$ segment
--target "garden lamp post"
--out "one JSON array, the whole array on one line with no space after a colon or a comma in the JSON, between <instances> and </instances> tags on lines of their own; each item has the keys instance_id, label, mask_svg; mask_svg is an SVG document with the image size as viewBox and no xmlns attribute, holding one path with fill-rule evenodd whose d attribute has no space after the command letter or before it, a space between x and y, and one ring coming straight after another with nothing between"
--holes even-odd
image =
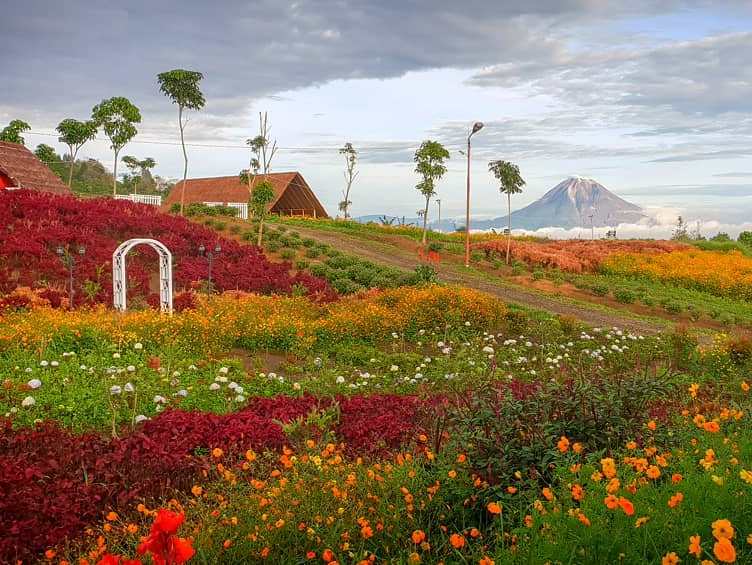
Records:
<instances>
[{"instance_id":1,"label":"garden lamp post","mask_svg":"<svg viewBox=\"0 0 752 565\"><path fill-rule=\"evenodd\" d=\"M76 260L75 255L66 248L62 246L57 246L56 253L61 261L67 268L69 277L68 286L69 309L73 309L74 295L74 272ZM77 250L78 255L82 257L85 255L86 249L82 244Z\"/></svg>"},{"instance_id":2,"label":"garden lamp post","mask_svg":"<svg viewBox=\"0 0 752 565\"><path fill-rule=\"evenodd\" d=\"M214 257L221 253L221 248L219 244L216 245L213 250L208 250L202 243L199 247L199 254L206 257L208 261L208 277L207 294L211 293L212 287L212 268Z\"/></svg>"},{"instance_id":3,"label":"garden lamp post","mask_svg":"<svg viewBox=\"0 0 752 565\"><path fill-rule=\"evenodd\" d=\"M470 178L471 156L471 137L485 126L482 122L475 122L472 127L467 139L467 161L466 194L466 212L465 235L465 267L469 267L470 261Z\"/></svg>"}]
</instances>

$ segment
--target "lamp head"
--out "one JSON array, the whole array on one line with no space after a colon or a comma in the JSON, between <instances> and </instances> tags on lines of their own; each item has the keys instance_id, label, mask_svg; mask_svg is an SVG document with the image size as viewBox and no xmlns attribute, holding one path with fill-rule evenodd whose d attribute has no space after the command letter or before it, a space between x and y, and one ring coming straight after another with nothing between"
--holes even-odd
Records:
<instances>
[{"instance_id":1,"label":"lamp head","mask_svg":"<svg viewBox=\"0 0 752 565\"><path fill-rule=\"evenodd\" d=\"M481 130L484 126L483 122L478 121L473 124L472 131L471 135L476 133Z\"/></svg>"},{"instance_id":2,"label":"lamp head","mask_svg":"<svg viewBox=\"0 0 752 565\"><path fill-rule=\"evenodd\" d=\"M56 250L56 254L59 256L63 256L65 254L65 250L62 246L58 246Z\"/></svg>"},{"instance_id":3,"label":"lamp head","mask_svg":"<svg viewBox=\"0 0 752 565\"><path fill-rule=\"evenodd\" d=\"M218 244L217 244L214 249L215 254L216 253L220 253L221 251L221 246Z\"/></svg>"},{"instance_id":4,"label":"lamp head","mask_svg":"<svg viewBox=\"0 0 752 565\"><path fill-rule=\"evenodd\" d=\"M198 249L199 253L202 255L205 253L206 249L204 245L202 244L201 244Z\"/></svg>"}]
</instances>

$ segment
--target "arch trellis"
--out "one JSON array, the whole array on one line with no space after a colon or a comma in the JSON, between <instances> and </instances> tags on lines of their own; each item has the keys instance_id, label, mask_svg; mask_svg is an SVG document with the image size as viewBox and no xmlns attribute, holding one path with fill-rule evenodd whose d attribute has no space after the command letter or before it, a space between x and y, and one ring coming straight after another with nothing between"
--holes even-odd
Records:
<instances>
[{"instance_id":1,"label":"arch trellis","mask_svg":"<svg viewBox=\"0 0 752 565\"><path fill-rule=\"evenodd\" d=\"M173 292L172 255L166 246L157 240L145 238L135 238L124 242L114 251L112 263L113 267L113 298L115 310L125 311L127 306L127 283L126 256L131 249L138 245L145 244L153 248L159 255L160 301L161 312L173 313Z\"/></svg>"}]
</instances>

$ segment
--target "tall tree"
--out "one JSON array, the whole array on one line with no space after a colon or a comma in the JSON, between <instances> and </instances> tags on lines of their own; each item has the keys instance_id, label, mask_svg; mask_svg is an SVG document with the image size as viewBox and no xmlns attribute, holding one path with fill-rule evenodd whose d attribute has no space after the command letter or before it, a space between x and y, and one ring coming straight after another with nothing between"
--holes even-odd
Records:
<instances>
[{"instance_id":1,"label":"tall tree","mask_svg":"<svg viewBox=\"0 0 752 565\"><path fill-rule=\"evenodd\" d=\"M151 171L156 165L156 161L152 158L148 157L142 160L140 160L133 156L127 155L122 158L122 162L126 165L131 172L131 176L135 193L138 193L139 186L143 187L150 180L152 184L154 182L151 176Z\"/></svg>"},{"instance_id":2,"label":"tall tree","mask_svg":"<svg viewBox=\"0 0 752 565\"><path fill-rule=\"evenodd\" d=\"M7 126L0 131L0 141L14 143L23 145L25 141L22 135L24 132L30 130L31 126L27 123L21 120L16 119L11 121Z\"/></svg>"},{"instance_id":3,"label":"tall tree","mask_svg":"<svg viewBox=\"0 0 752 565\"><path fill-rule=\"evenodd\" d=\"M92 119L98 127L102 127L111 143L111 148L114 152L113 187L113 196L117 195L117 175L118 157L121 150L137 133L136 124L141 122L141 115L139 109L126 98L122 97L115 97L104 100L92 109Z\"/></svg>"},{"instance_id":4,"label":"tall tree","mask_svg":"<svg viewBox=\"0 0 752 565\"><path fill-rule=\"evenodd\" d=\"M508 207L508 227L506 257L506 263L509 264L510 260L511 236L511 195L521 193L526 183L521 176L518 166L510 162L502 160L494 160L489 163L489 170L499 183L499 189L501 193L507 195Z\"/></svg>"},{"instance_id":5,"label":"tall tree","mask_svg":"<svg viewBox=\"0 0 752 565\"><path fill-rule=\"evenodd\" d=\"M185 110L201 110L205 104L205 99L198 85L203 78L203 73L181 69L175 69L158 74L157 79L162 93L171 99L172 103L178 105L178 118L181 144L184 160L184 169L183 182L181 187L180 214L184 213L185 190L187 181L188 159L184 138L184 130L188 120L182 116Z\"/></svg>"},{"instance_id":6,"label":"tall tree","mask_svg":"<svg viewBox=\"0 0 752 565\"><path fill-rule=\"evenodd\" d=\"M355 179L359 173L356 169L358 156L357 150L353 147L351 143L347 142L343 147L339 149L339 153L345 157L345 170L344 174L346 186L343 192L343 199L339 204L339 208L344 214L345 219L349 219L349 208L352 203L349 199L350 190Z\"/></svg>"},{"instance_id":7,"label":"tall tree","mask_svg":"<svg viewBox=\"0 0 752 565\"><path fill-rule=\"evenodd\" d=\"M423 216L423 229L422 242L425 246L427 237L427 225L430 200L436 193L435 187L437 182L441 179L446 172L446 167L444 163L450 156L449 152L441 143L431 140L427 140L422 143L420 147L416 150L414 157L414 162L416 163L415 172L421 176L421 181L416 185L416 189L419 190L425 199L425 206Z\"/></svg>"},{"instance_id":8,"label":"tall tree","mask_svg":"<svg viewBox=\"0 0 752 565\"><path fill-rule=\"evenodd\" d=\"M270 181L264 179L254 186L250 200L250 204L254 217L258 219L259 223L259 228L258 232L257 245L261 246L262 242L264 222L268 211L268 206L274 199L275 195L273 186Z\"/></svg>"},{"instance_id":9,"label":"tall tree","mask_svg":"<svg viewBox=\"0 0 752 565\"><path fill-rule=\"evenodd\" d=\"M250 149L249 168L241 171L239 176L240 182L247 185L249 194L249 200L253 199L254 184L259 172L263 173L265 179L267 174L271 171L271 162L277 150L277 144L276 140L270 141L270 133L271 129L268 122L268 114L259 112L259 134L252 138L247 139L246 144Z\"/></svg>"},{"instance_id":10,"label":"tall tree","mask_svg":"<svg viewBox=\"0 0 752 565\"><path fill-rule=\"evenodd\" d=\"M84 122L69 118L60 122L56 129L60 135L59 141L67 145L69 149L70 163L68 178L68 187L71 188L73 174L77 153L84 144L95 137L97 132L97 125L92 119Z\"/></svg>"}]
</instances>

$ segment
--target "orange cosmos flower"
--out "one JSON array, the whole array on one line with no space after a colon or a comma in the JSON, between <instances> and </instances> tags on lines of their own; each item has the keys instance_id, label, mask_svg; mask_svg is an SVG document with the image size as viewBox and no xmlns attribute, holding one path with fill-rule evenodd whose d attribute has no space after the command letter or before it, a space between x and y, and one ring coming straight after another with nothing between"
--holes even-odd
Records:
<instances>
[{"instance_id":1,"label":"orange cosmos flower","mask_svg":"<svg viewBox=\"0 0 752 565\"><path fill-rule=\"evenodd\" d=\"M653 431L657 428L657 425L655 421L654 420L650 420L647 424L648 429L649 429Z\"/></svg>"},{"instance_id":2,"label":"orange cosmos flower","mask_svg":"<svg viewBox=\"0 0 752 565\"><path fill-rule=\"evenodd\" d=\"M567 452L569 449L570 443L568 439L564 436L561 436L558 442L557 443L557 447L560 452L563 453Z\"/></svg>"},{"instance_id":3,"label":"orange cosmos flower","mask_svg":"<svg viewBox=\"0 0 752 565\"><path fill-rule=\"evenodd\" d=\"M660 477L661 473L660 468L654 465L652 465L647 468L646 475L651 479L656 479Z\"/></svg>"},{"instance_id":4,"label":"orange cosmos flower","mask_svg":"<svg viewBox=\"0 0 752 565\"><path fill-rule=\"evenodd\" d=\"M736 561L736 552L734 547L730 540L726 538L720 538L714 545L714 556L720 561L724 563L732 563Z\"/></svg>"},{"instance_id":5,"label":"orange cosmos flower","mask_svg":"<svg viewBox=\"0 0 752 565\"><path fill-rule=\"evenodd\" d=\"M591 523L587 516L581 512L578 512L577 517L580 522L584 525L588 527L592 524Z\"/></svg>"},{"instance_id":6,"label":"orange cosmos flower","mask_svg":"<svg viewBox=\"0 0 752 565\"><path fill-rule=\"evenodd\" d=\"M605 497L604 502L607 508L612 510L617 508L619 505L619 500L616 496L609 494L609 495Z\"/></svg>"},{"instance_id":7,"label":"orange cosmos flower","mask_svg":"<svg viewBox=\"0 0 752 565\"><path fill-rule=\"evenodd\" d=\"M572 486L571 492L572 498L576 501L581 501L584 496L584 491L582 487L578 484L576 484Z\"/></svg>"},{"instance_id":8,"label":"orange cosmos flower","mask_svg":"<svg viewBox=\"0 0 752 565\"><path fill-rule=\"evenodd\" d=\"M221 458L223 455L223 450L219 448L214 448L211 453L213 457L217 458Z\"/></svg>"},{"instance_id":9,"label":"orange cosmos flower","mask_svg":"<svg viewBox=\"0 0 752 565\"><path fill-rule=\"evenodd\" d=\"M631 516L634 514L634 508L632 503L627 498L621 497L618 502L619 505L626 515Z\"/></svg>"},{"instance_id":10,"label":"orange cosmos flower","mask_svg":"<svg viewBox=\"0 0 752 565\"><path fill-rule=\"evenodd\" d=\"M334 555L331 549L325 549L323 553L322 554L322 560L327 563L331 563L334 559Z\"/></svg>"},{"instance_id":11,"label":"orange cosmos flower","mask_svg":"<svg viewBox=\"0 0 752 565\"><path fill-rule=\"evenodd\" d=\"M668 506L671 508L674 508L680 504L683 500L683 493L679 492L673 495L672 495L668 502Z\"/></svg>"},{"instance_id":12,"label":"orange cosmos flower","mask_svg":"<svg viewBox=\"0 0 752 565\"><path fill-rule=\"evenodd\" d=\"M518 490L516 487L512 486L508 486L507 489L506 489L509 494L515 494Z\"/></svg>"},{"instance_id":13,"label":"orange cosmos flower","mask_svg":"<svg viewBox=\"0 0 752 565\"><path fill-rule=\"evenodd\" d=\"M495 561L489 557L488 556L485 556L479 560L479 565L495 565Z\"/></svg>"},{"instance_id":14,"label":"orange cosmos flower","mask_svg":"<svg viewBox=\"0 0 752 565\"><path fill-rule=\"evenodd\" d=\"M364 539L368 539L372 537L373 535L373 529L369 526L367 525L361 528L361 535Z\"/></svg>"},{"instance_id":15,"label":"orange cosmos flower","mask_svg":"<svg viewBox=\"0 0 752 565\"><path fill-rule=\"evenodd\" d=\"M672 482L672 483L677 484L683 480L683 476L682 475L678 473L674 473L671 478Z\"/></svg>"},{"instance_id":16,"label":"orange cosmos flower","mask_svg":"<svg viewBox=\"0 0 752 565\"><path fill-rule=\"evenodd\" d=\"M675 552L671 552L662 557L661 565L677 565L680 560Z\"/></svg>"},{"instance_id":17,"label":"orange cosmos flower","mask_svg":"<svg viewBox=\"0 0 752 565\"><path fill-rule=\"evenodd\" d=\"M546 487L542 489L542 493L545 498L549 501L553 501L554 497L553 493L550 488Z\"/></svg>"},{"instance_id":18,"label":"orange cosmos flower","mask_svg":"<svg viewBox=\"0 0 752 565\"><path fill-rule=\"evenodd\" d=\"M202 487L198 485L194 485L191 490L191 491L193 495L198 497L199 495L200 497L203 492L203 491Z\"/></svg>"},{"instance_id":19,"label":"orange cosmos flower","mask_svg":"<svg viewBox=\"0 0 752 565\"><path fill-rule=\"evenodd\" d=\"M495 502L492 502L488 503L487 508L488 512L495 515L501 514L502 510L501 506L497 503Z\"/></svg>"},{"instance_id":20,"label":"orange cosmos flower","mask_svg":"<svg viewBox=\"0 0 752 565\"><path fill-rule=\"evenodd\" d=\"M729 540L733 538L734 534L734 529L730 521L726 519L721 519L713 522L711 526L712 526L713 535L716 539L720 539L724 538Z\"/></svg>"},{"instance_id":21,"label":"orange cosmos flower","mask_svg":"<svg viewBox=\"0 0 752 565\"><path fill-rule=\"evenodd\" d=\"M413 543L417 545L421 543L426 539L426 535L425 534L422 530L416 530L412 533L411 538L413 542Z\"/></svg>"},{"instance_id":22,"label":"orange cosmos flower","mask_svg":"<svg viewBox=\"0 0 752 565\"><path fill-rule=\"evenodd\" d=\"M701 543L701 539L699 535L690 536L690 542L688 550L690 554L695 556L695 557L699 558L702 552Z\"/></svg>"},{"instance_id":23,"label":"orange cosmos flower","mask_svg":"<svg viewBox=\"0 0 752 565\"><path fill-rule=\"evenodd\" d=\"M743 392L749 392L750 388L750 386L746 381L742 381L741 385L740 386Z\"/></svg>"},{"instance_id":24,"label":"orange cosmos flower","mask_svg":"<svg viewBox=\"0 0 752 565\"><path fill-rule=\"evenodd\" d=\"M460 549L465 546L466 541L465 537L459 534L455 533L450 536L450 544L456 549Z\"/></svg>"}]
</instances>

